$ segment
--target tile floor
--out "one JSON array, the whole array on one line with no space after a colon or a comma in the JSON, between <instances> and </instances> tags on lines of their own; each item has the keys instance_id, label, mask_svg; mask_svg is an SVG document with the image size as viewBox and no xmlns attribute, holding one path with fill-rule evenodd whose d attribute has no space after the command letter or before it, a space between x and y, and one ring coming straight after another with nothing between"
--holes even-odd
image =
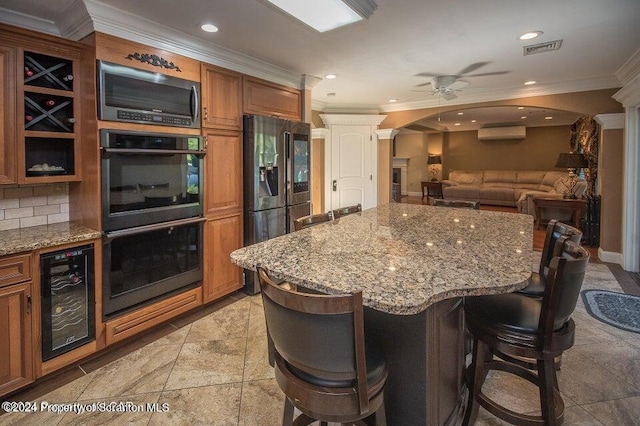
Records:
<instances>
[{"instance_id":1,"label":"tile floor","mask_svg":"<svg viewBox=\"0 0 640 426\"><path fill-rule=\"evenodd\" d=\"M0 417L0 425L255 425L263 426L280 425L283 397L273 377L273 372L267 362L265 328L260 297L237 293L205 310L174 322L102 357L65 371L64 375L16 396L14 400L45 401L50 404L73 403L122 403L126 406L157 403L160 409L168 406L167 412L109 412L84 414L43 412L32 414L5 414ZM613 328L590 317L580 300L574 316L577 326L576 345L564 354L562 369L559 373L559 383L566 404L565 425L640 425L640 335ZM508 404L516 410L531 412L538 408L537 394L531 385L517 378L494 375L487 379L491 389L508 396ZM620 286L606 264L591 262L583 287L621 291ZM475 425L503 425L500 421L482 409Z\"/></svg>"}]
</instances>

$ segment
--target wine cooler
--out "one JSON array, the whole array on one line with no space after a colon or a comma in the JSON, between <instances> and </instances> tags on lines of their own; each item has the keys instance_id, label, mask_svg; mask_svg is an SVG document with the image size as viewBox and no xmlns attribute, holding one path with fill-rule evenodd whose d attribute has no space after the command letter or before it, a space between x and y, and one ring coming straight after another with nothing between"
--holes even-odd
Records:
<instances>
[{"instance_id":1,"label":"wine cooler","mask_svg":"<svg viewBox=\"0 0 640 426\"><path fill-rule=\"evenodd\" d=\"M83 345L95 339L95 302L94 279L94 251L93 244L66 250L44 254L40 258L41 273L42 337L42 359L45 361Z\"/></svg>"}]
</instances>

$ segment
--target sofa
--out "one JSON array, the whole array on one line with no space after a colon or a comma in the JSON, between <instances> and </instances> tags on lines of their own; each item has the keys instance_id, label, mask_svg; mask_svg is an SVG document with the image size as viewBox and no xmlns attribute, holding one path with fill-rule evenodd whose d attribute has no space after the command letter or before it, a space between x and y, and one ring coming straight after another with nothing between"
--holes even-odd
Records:
<instances>
[{"instance_id":1,"label":"sofa","mask_svg":"<svg viewBox=\"0 0 640 426\"><path fill-rule=\"evenodd\" d=\"M535 215L535 206L532 200L537 197L552 198L562 198L567 191L570 179L568 173L555 171L526 171L504 170L454 170L449 173L449 178L442 182L444 199L479 201L481 205L492 205L517 207L519 212L527 214ZM586 181L578 179L574 192L579 199L586 191Z\"/></svg>"}]
</instances>

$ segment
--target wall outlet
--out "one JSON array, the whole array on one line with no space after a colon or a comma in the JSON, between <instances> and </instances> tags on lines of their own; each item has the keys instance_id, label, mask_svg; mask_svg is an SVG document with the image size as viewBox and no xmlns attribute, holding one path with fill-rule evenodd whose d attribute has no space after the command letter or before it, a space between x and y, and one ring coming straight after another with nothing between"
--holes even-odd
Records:
<instances>
[{"instance_id":1,"label":"wall outlet","mask_svg":"<svg viewBox=\"0 0 640 426\"><path fill-rule=\"evenodd\" d=\"M53 195L64 195L65 193L65 185L62 183L58 183L53 185L53 190L52 188Z\"/></svg>"}]
</instances>

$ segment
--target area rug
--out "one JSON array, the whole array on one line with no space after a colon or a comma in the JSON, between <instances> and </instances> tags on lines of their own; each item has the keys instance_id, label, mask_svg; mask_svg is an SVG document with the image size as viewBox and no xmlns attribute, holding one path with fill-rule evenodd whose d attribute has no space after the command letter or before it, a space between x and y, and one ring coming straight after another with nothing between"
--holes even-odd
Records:
<instances>
[{"instance_id":1,"label":"area rug","mask_svg":"<svg viewBox=\"0 0 640 426\"><path fill-rule=\"evenodd\" d=\"M620 329L637 333L640 333L640 297L622 293L600 290L584 290L581 293L586 308L589 314L595 318L605 323Z\"/></svg>"}]
</instances>

